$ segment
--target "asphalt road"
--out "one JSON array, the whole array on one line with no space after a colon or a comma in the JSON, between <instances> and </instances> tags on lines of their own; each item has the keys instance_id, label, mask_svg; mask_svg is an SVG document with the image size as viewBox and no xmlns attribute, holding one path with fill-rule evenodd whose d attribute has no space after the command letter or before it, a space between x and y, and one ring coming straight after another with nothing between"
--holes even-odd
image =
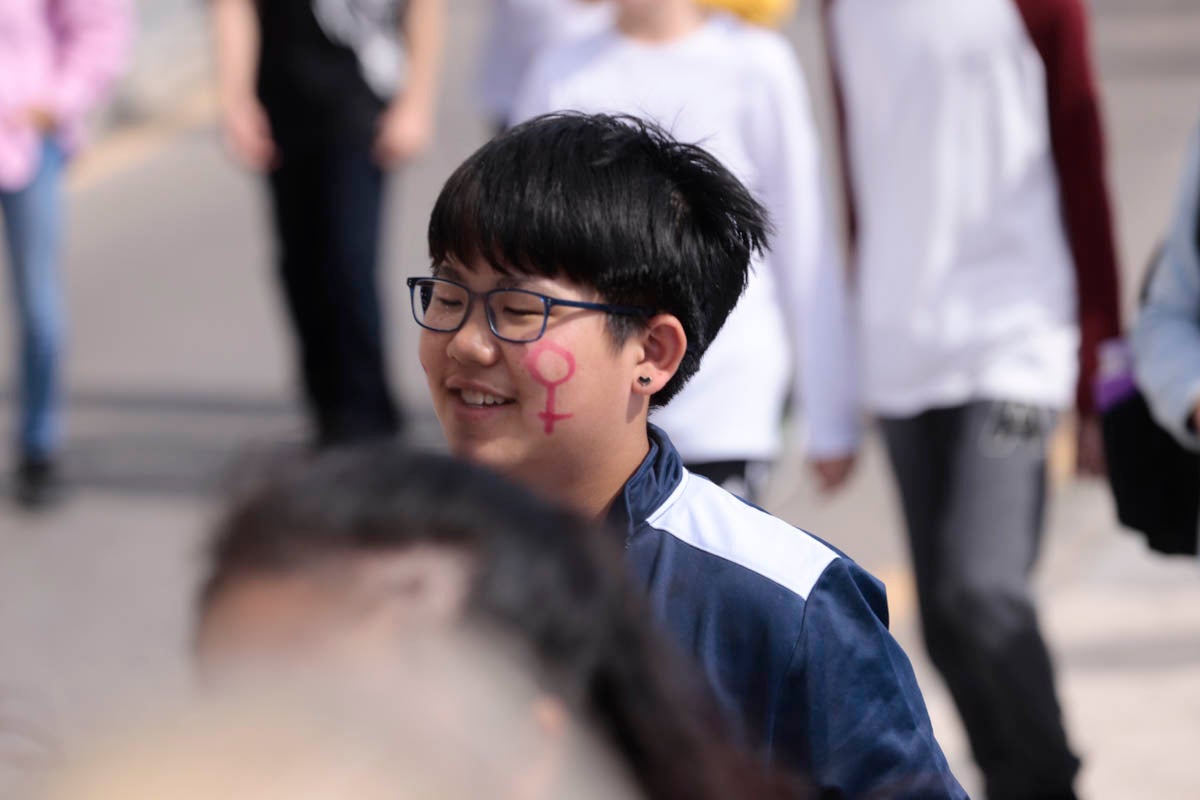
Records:
<instances>
[{"instance_id":1,"label":"asphalt road","mask_svg":"<svg viewBox=\"0 0 1200 800\"><path fill-rule=\"evenodd\" d=\"M101 719L128 713L130 703L185 684L190 603L204 535L220 493L244 460L299 439L301 429L290 386L290 343L280 320L268 260L270 250L260 186L227 163L213 132L211 98L202 85L160 88L154 116L136 127L114 132L77 165L72 180L68 266L72 340L68 379L72 419L68 456L73 502L52 515L28 518L0 505L0 688L0 695L34 706L70 741ZM1200 570L1195 562L1166 561L1146 554L1136 539L1115 529L1104 489L1094 484L1065 483L1056 492L1039 584L1072 734L1087 759L1083 785L1089 798L1191 798L1200 779ZM1097 0L1095 36L1109 126L1112 179L1128 298L1169 213L1183 150L1200 108L1200 5L1193 0ZM970 787L976 783L953 711L917 644L911 590L892 488L873 440L852 487L834 499L819 498L793 454L776 469L768 505L783 516L830 539L887 580L895 629L914 657L943 744ZM428 442L438 442L413 353L402 277L424 269L423 227L435 193L450 170L485 138L485 124L475 115L471 90L482 2L455 1L438 143L428 158L406 170L393 186L387 261L393 361L399 385ZM806 12L788 29L808 69L820 117L827 118L825 85L812 21ZM11 387L0 382L0 436L11 436ZM0 348L0 376L12 372L8 330ZM153 76L142 73L131 79L153 87Z\"/></svg>"}]
</instances>

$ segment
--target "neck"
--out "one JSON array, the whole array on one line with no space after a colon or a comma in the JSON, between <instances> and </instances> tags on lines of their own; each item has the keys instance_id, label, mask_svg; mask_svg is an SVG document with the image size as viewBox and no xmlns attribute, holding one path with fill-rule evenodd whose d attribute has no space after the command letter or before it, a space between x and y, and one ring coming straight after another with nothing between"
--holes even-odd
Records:
<instances>
[{"instance_id":1,"label":"neck","mask_svg":"<svg viewBox=\"0 0 1200 800\"><path fill-rule=\"evenodd\" d=\"M631 435L624 442L616 443L610 441L598 442L592 452L606 454L602 463L592 462L576 470L562 470L554 484L547 484L542 480L528 482L536 492L543 494L548 500L568 507L590 519L603 520L620 497L628 480L637 470L649 452L650 444L644 419L638 435Z\"/></svg>"},{"instance_id":2,"label":"neck","mask_svg":"<svg viewBox=\"0 0 1200 800\"><path fill-rule=\"evenodd\" d=\"M646 3L635 9L622 8L618 11L616 24L619 31L627 37L640 41L652 43L666 43L686 36L702 26L708 14L692 0L658 0L654 2Z\"/></svg>"}]
</instances>

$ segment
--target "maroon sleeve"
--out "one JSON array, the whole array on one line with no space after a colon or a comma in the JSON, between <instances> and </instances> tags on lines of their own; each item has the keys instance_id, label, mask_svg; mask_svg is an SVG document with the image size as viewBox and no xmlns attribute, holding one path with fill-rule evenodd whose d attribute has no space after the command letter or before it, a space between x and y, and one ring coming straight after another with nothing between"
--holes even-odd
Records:
<instances>
[{"instance_id":1,"label":"maroon sleeve","mask_svg":"<svg viewBox=\"0 0 1200 800\"><path fill-rule=\"evenodd\" d=\"M1081 331L1080 378L1077 390L1077 408L1085 416L1095 413L1091 388L1097 364L1097 346L1101 341L1121 334L1117 261L1105 170L1105 155L1098 96L1091 62L1087 14L1083 0L1015 0L1033 41L1045 64L1052 148L1059 180L1064 223L1074 263L1078 289L1078 311Z\"/></svg>"},{"instance_id":2,"label":"maroon sleeve","mask_svg":"<svg viewBox=\"0 0 1200 800\"><path fill-rule=\"evenodd\" d=\"M829 72L833 103L836 143L844 205L844 222L848 239L846 264L851 273L855 271L857 232L857 219L856 200L852 184L845 100L837 60L836 44L833 33L831 16L835 0L821 0L821 19L825 53Z\"/></svg>"}]
</instances>

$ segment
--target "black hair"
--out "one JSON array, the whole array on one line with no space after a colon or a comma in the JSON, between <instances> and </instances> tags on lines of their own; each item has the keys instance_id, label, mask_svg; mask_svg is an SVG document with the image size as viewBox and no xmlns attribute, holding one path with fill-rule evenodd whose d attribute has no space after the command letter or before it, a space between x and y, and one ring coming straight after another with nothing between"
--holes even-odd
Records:
<instances>
[{"instance_id":1,"label":"black hair","mask_svg":"<svg viewBox=\"0 0 1200 800\"><path fill-rule=\"evenodd\" d=\"M710 693L694 668L660 638L642 599L632 587L620 560L619 534L593 525L564 510L552 507L488 471L444 457L377 445L327 453L283 471L234 502L211 545L209 575L201 593L201 616L224 590L242 578L303 574L346 558L433 544L466 550L473 566L464 620L513 637L529 651L550 687L593 723L624 760L649 800L714 800L737 797L780 798L799 796L792 782L734 743Z\"/></svg>"},{"instance_id":2,"label":"black hair","mask_svg":"<svg viewBox=\"0 0 1200 800\"><path fill-rule=\"evenodd\" d=\"M674 377L652 398L652 405L664 405L698 369L700 360L745 289L752 254L766 248L770 225L765 211L743 184L702 147L677 142L657 124L631 116L560 113L535 118L498 136L470 156L447 180L432 211L428 235L430 255L436 266L453 258L468 265L480 257L499 272L564 278L597 291L607 302L675 315L681 323L688 340L687 352ZM609 315L609 327L618 345L644 321L636 317Z\"/></svg>"}]
</instances>

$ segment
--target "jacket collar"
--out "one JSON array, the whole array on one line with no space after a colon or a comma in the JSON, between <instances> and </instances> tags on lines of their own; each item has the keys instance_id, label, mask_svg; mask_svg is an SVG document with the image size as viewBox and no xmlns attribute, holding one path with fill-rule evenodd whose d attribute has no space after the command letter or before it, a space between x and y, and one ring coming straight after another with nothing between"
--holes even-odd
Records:
<instances>
[{"instance_id":1,"label":"jacket collar","mask_svg":"<svg viewBox=\"0 0 1200 800\"><path fill-rule=\"evenodd\" d=\"M609 524L631 533L663 504L679 484L683 475L682 460L665 432L653 425L648 425L650 449L646 457L628 480L610 511L607 520Z\"/></svg>"}]
</instances>

